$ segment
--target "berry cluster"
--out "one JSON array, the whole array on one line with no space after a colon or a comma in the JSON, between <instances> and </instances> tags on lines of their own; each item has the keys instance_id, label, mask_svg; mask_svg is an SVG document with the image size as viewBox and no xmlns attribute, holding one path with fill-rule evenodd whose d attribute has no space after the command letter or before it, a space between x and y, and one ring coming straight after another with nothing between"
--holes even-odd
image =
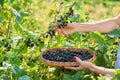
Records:
<instances>
[{"instance_id":1,"label":"berry cluster","mask_svg":"<svg viewBox=\"0 0 120 80\"><path fill-rule=\"evenodd\" d=\"M73 16L74 12L72 8L72 6L71 6L68 11L69 12L67 12L64 14L60 15L60 11L59 11L55 14L58 14L55 16L54 21L50 24L48 32L47 32L46 36L47 38L50 34L50 38L51 37L55 36L55 30L53 29L54 25L60 28L65 28L67 26L68 22L73 22L68 19L72 16ZM58 17L57 19L58 16L56 16L59 15L59 19ZM51 24L52 24L52 25L51 26Z\"/></svg>"},{"instance_id":2,"label":"berry cluster","mask_svg":"<svg viewBox=\"0 0 120 80\"><path fill-rule=\"evenodd\" d=\"M5 51L10 51L11 47L11 41L6 39L2 39L0 42L0 44L1 42L0 47L4 46L5 47Z\"/></svg>"},{"instance_id":3,"label":"berry cluster","mask_svg":"<svg viewBox=\"0 0 120 80\"><path fill-rule=\"evenodd\" d=\"M78 50L72 50L66 49L68 50L62 50L58 49L53 51L49 50L48 49L47 53L42 55L44 59L51 60L49 61L63 62L75 62L75 59L74 61L73 56L77 56L78 57L82 60L87 60L93 57L93 55L91 55L88 51Z\"/></svg>"},{"instance_id":4,"label":"berry cluster","mask_svg":"<svg viewBox=\"0 0 120 80\"><path fill-rule=\"evenodd\" d=\"M29 47L33 47L34 45L33 41L29 38L28 38L24 41L28 48Z\"/></svg>"},{"instance_id":5,"label":"berry cluster","mask_svg":"<svg viewBox=\"0 0 120 80\"><path fill-rule=\"evenodd\" d=\"M32 48L30 47L38 46L45 43L44 42L42 39L38 38L32 39L33 38L28 38L24 40L24 42L26 46Z\"/></svg>"},{"instance_id":6,"label":"berry cluster","mask_svg":"<svg viewBox=\"0 0 120 80\"><path fill-rule=\"evenodd\" d=\"M3 46L6 47L6 51L10 51L11 47L11 45L7 43Z\"/></svg>"},{"instance_id":7,"label":"berry cluster","mask_svg":"<svg viewBox=\"0 0 120 80\"><path fill-rule=\"evenodd\" d=\"M48 36L52 37L55 36L55 30L51 29L48 31L47 31L46 35L43 37L47 38Z\"/></svg>"},{"instance_id":8,"label":"berry cluster","mask_svg":"<svg viewBox=\"0 0 120 80\"><path fill-rule=\"evenodd\" d=\"M73 17L73 11L72 7L70 7L68 12L65 13L65 15L60 17L61 18L56 21L58 27L61 28L65 28L63 27L67 26L68 22L68 20L72 15ZM70 20L70 22L71 22L71 21Z\"/></svg>"}]
</instances>

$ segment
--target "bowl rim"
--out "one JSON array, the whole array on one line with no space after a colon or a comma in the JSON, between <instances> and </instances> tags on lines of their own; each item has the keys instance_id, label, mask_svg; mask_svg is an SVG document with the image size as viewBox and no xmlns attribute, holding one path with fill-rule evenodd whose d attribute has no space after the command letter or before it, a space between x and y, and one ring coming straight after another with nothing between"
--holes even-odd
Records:
<instances>
[{"instance_id":1,"label":"bowl rim","mask_svg":"<svg viewBox=\"0 0 120 80\"><path fill-rule=\"evenodd\" d=\"M95 52L94 52L91 50L83 48L51 48L53 49L48 49L44 51L40 54L40 60L44 63L49 66L58 67L64 67L62 66L66 67L77 66L79 66L79 63L75 62L57 62L48 60L42 57L44 56L41 55L48 53L46 52L51 50L52 51L59 49L60 51L60 49L63 50L77 50L88 51L92 56L93 54L93 57L87 60L84 61L92 62L96 60L96 57Z\"/></svg>"}]
</instances>

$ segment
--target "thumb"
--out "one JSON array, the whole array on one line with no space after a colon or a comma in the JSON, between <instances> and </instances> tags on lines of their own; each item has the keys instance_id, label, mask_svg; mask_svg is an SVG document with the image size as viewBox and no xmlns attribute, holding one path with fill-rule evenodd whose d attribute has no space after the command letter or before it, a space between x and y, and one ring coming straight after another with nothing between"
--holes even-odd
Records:
<instances>
[{"instance_id":1,"label":"thumb","mask_svg":"<svg viewBox=\"0 0 120 80\"><path fill-rule=\"evenodd\" d=\"M80 64L81 64L82 60L78 57L74 56L73 59Z\"/></svg>"}]
</instances>

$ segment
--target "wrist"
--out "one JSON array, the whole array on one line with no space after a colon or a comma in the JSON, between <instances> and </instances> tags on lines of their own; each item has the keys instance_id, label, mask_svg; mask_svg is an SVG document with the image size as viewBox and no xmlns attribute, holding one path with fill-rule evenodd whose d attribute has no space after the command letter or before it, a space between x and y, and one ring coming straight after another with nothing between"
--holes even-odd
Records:
<instances>
[{"instance_id":1,"label":"wrist","mask_svg":"<svg viewBox=\"0 0 120 80\"><path fill-rule=\"evenodd\" d=\"M96 68L97 67L93 64L89 67L88 68L89 70L93 72L95 72Z\"/></svg>"},{"instance_id":2,"label":"wrist","mask_svg":"<svg viewBox=\"0 0 120 80\"><path fill-rule=\"evenodd\" d=\"M120 25L120 16L119 14L116 18L115 16L115 20L118 25Z\"/></svg>"},{"instance_id":3,"label":"wrist","mask_svg":"<svg viewBox=\"0 0 120 80\"><path fill-rule=\"evenodd\" d=\"M78 30L77 23L68 23L67 25L68 27L73 29L74 32L78 32Z\"/></svg>"}]
</instances>

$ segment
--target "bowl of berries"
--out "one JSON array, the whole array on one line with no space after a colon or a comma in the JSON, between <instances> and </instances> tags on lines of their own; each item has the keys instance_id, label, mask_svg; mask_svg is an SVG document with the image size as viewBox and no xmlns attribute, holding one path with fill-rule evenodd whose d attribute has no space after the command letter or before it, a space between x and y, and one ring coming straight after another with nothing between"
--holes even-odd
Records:
<instances>
[{"instance_id":1,"label":"bowl of berries","mask_svg":"<svg viewBox=\"0 0 120 80\"><path fill-rule=\"evenodd\" d=\"M93 62L96 58L95 53L92 51L87 49L77 48L55 48L51 49L48 49L42 52L40 56L40 60L46 64L50 66L59 67L64 67L62 66L66 67L75 66L79 66L79 65L73 58L73 56L76 56L80 58L81 60L86 61Z\"/></svg>"}]
</instances>

